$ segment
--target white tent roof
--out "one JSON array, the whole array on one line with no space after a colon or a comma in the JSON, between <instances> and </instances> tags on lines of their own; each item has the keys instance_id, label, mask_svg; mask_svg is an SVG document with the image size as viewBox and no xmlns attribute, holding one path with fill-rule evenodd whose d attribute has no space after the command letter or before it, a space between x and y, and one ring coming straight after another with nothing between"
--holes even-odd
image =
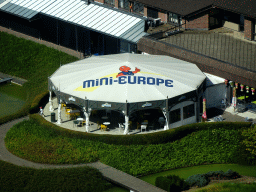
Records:
<instances>
[{"instance_id":1,"label":"white tent roof","mask_svg":"<svg viewBox=\"0 0 256 192\"><path fill-rule=\"evenodd\" d=\"M60 87L60 91L83 99L86 97L90 100L125 103L126 101L130 103L135 102L140 102L160 100L173 97L196 90L199 87L206 77L195 64L193 64L167 56L145 55L125 53L103 56L98 56L85 59L72 63L61 66L50 78L55 87ZM119 84L117 74L122 71L118 69L122 66L127 66L131 68L130 71L135 71L135 67L141 71L129 77L124 75L121 79L126 84ZM89 87L83 88L84 81L93 80L96 86L96 79L100 79L107 76L109 82L100 86ZM138 84L138 79L145 79L145 84ZM137 80L135 84L128 83L128 77L132 81ZM110 86L110 79L114 82ZM158 81L160 85L156 85ZM88 83L84 84L88 87Z\"/></svg>"},{"instance_id":2,"label":"white tent roof","mask_svg":"<svg viewBox=\"0 0 256 192\"><path fill-rule=\"evenodd\" d=\"M224 81L225 79L211 74L207 73L204 72L204 75L205 73L207 79L206 80L206 87L207 87L218 84L224 83Z\"/></svg>"}]
</instances>

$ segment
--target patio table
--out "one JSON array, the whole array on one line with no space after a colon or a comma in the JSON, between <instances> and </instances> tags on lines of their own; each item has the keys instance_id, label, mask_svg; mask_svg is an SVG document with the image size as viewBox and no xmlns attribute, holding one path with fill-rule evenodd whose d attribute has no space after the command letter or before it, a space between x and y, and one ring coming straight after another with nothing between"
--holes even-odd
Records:
<instances>
[{"instance_id":1,"label":"patio table","mask_svg":"<svg viewBox=\"0 0 256 192\"><path fill-rule=\"evenodd\" d=\"M142 122L141 125L148 125L148 122Z\"/></svg>"},{"instance_id":2,"label":"patio table","mask_svg":"<svg viewBox=\"0 0 256 192\"><path fill-rule=\"evenodd\" d=\"M81 126L81 124L84 119L82 118L77 118L76 120L78 121L80 126Z\"/></svg>"}]
</instances>

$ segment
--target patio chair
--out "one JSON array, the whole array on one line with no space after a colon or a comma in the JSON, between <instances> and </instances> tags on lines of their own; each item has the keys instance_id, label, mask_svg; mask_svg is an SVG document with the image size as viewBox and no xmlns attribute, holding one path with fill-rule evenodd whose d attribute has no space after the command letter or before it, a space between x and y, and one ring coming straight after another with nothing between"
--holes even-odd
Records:
<instances>
[{"instance_id":1,"label":"patio chair","mask_svg":"<svg viewBox=\"0 0 256 192\"><path fill-rule=\"evenodd\" d=\"M130 130L132 127L132 121L129 121L129 126L128 126Z\"/></svg>"},{"instance_id":2,"label":"patio chair","mask_svg":"<svg viewBox=\"0 0 256 192\"><path fill-rule=\"evenodd\" d=\"M138 122L137 125L136 130L138 130L141 126Z\"/></svg>"},{"instance_id":3,"label":"patio chair","mask_svg":"<svg viewBox=\"0 0 256 192\"><path fill-rule=\"evenodd\" d=\"M102 131L106 131L107 127L106 125L102 124L101 125L101 131L104 130Z\"/></svg>"},{"instance_id":4,"label":"patio chair","mask_svg":"<svg viewBox=\"0 0 256 192\"><path fill-rule=\"evenodd\" d=\"M144 130L146 131L147 125L141 125L141 133L143 129Z\"/></svg>"},{"instance_id":5,"label":"patio chair","mask_svg":"<svg viewBox=\"0 0 256 192\"><path fill-rule=\"evenodd\" d=\"M121 132L121 129L124 129L124 125L122 123L118 123L119 127L119 132Z\"/></svg>"},{"instance_id":6,"label":"patio chair","mask_svg":"<svg viewBox=\"0 0 256 192\"><path fill-rule=\"evenodd\" d=\"M77 127L79 123L77 120L74 120L73 123L73 128L75 124Z\"/></svg>"}]
</instances>

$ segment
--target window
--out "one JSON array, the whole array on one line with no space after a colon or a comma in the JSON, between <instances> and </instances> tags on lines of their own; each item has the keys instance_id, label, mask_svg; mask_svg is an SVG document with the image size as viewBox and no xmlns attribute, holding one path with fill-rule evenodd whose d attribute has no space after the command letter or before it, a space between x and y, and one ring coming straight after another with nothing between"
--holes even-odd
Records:
<instances>
[{"instance_id":1,"label":"window","mask_svg":"<svg viewBox=\"0 0 256 192\"><path fill-rule=\"evenodd\" d=\"M158 11L155 9L148 7L147 10L147 16L153 18L158 18Z\"/></svg>"},{"instance_id":2,"label":"window","mask_svg":"<svg viewBox=\"0 0 256 192\"><path fill-rule=\"evenodd\" d=\"M180 121L181 121L181 115L180 108L175 110L174 110L169 113L170 117L170 123L174 123Z\"/></svg>"},{"instance_id":3,"label":"window","mask_svg":"<svg viewBox=\"0 0 256 192\"><path fill-rule=\"evenodd\" d=\"M105 0L105 4L106 4L110 5L115 6L115 0Z\"/></svg>"},{"instance_id":4,"label":"window","mask_svg":"<svg viewBox=\"0 0 256 192\"><path fill-rule=\"evenodd\" d=\"M168 14L168 22L177 23L178 23L179 19L177 14L169 13Z\"/></svg>"},{"instance_id":5,"label":"window","mask_svg":"<svg viewBox=\"0 0 256 192\"><path fill-rule=\"evenodd\" d=\"M118 7L121 8L128 10L129 10L129 0L119 0L118 3Z\"/></svg>"},{"instance_id":6,"label":"window","mask_svg":"<svg viewBox=\"0 0 256 192\"><path fill-rule=\"evenodd\" d=\"M189 117L195 116L194 104L190 104L192 105L185 106L183 109L183 119L184 119L191 118Z\"/></svg>"},{"instance_id":7,"label":"window","mask_svg":"<svg viewBox=\"0 0 256 192\"><path fill-rule=\"evenodd\" d=\"M144 15L144 5L142 3L134 2L134 4L133 11L137 13L139 13L143 15Z\"/></svg>"}]
</instances>

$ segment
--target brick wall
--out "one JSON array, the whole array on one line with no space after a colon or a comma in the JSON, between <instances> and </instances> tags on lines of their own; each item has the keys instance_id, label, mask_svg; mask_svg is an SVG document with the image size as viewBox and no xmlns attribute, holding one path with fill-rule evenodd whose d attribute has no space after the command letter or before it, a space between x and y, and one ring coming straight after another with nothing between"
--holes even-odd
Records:
<instances>
[{"instance_id":1,"label":"brick wall","mask_svg":"<svg viewBox=\"0 0 256 192\"><path fill-rule=\"evenodd\" d=\"M144 7L144 16L148 17L147 16L147 7Z\"/></svg>"},{"instance_id":2,"label":"brick wall","mask_svg":"<svg viewBox=\"0 0 256 192\"><path fill-rule=\"evenodd\" d=\"M196 64L202 71L227 79L252 87L256 88L256 73L245 70L238 67L233 66L227 63L208 57L179 48L177 46L173 46L164 42L154 40L146 37L142 37L137 44L138 51L144 52L155 55L165 55L180 59Z\"/></svg>"},{"instance_id":3,"label":"brick wall","mask_svg":"<svg viewBox=\"0 0 256 192\"><path fill-rule=\"evenodd\" d=\"M161 21L166 23L167 21L167 13L161 12L159 11L158 13L158 17L161 18Z\"/></svg>"},{"instance_id":4,"label":"brick wall","mask_svg":"<svg viewBox=\"0 0 256 192\"><path fill-rule=\"evenodd\" d=\"M183 18L182 20L183 24L186 23L185 25L184 25L186 29L201 29L208 30L209 28L209 14L205 13L204 14L196 15L196 16L189 19L185 21L184 20Z\"/></svg>"},{"instance_id":5,"label":"brick wall","mask_svg":"<svg viewBox=\"0 0 256 192\"><path fill-rule=\"evenodd\" d=\"M104 0L94 0L97 2L104 3Z\"/></svg>"},{"instance_id":6,"label":"brick wall","mask_svg":"<svg viewBox=\"0 0 256 192\"><path fill-rule=\"evenodd\" d=\"M254 39L253 36L253 32L254 22L250 21L252 20L244 19L244 38L249 40L253 40Z\"/></svg>"}]
</instances>

